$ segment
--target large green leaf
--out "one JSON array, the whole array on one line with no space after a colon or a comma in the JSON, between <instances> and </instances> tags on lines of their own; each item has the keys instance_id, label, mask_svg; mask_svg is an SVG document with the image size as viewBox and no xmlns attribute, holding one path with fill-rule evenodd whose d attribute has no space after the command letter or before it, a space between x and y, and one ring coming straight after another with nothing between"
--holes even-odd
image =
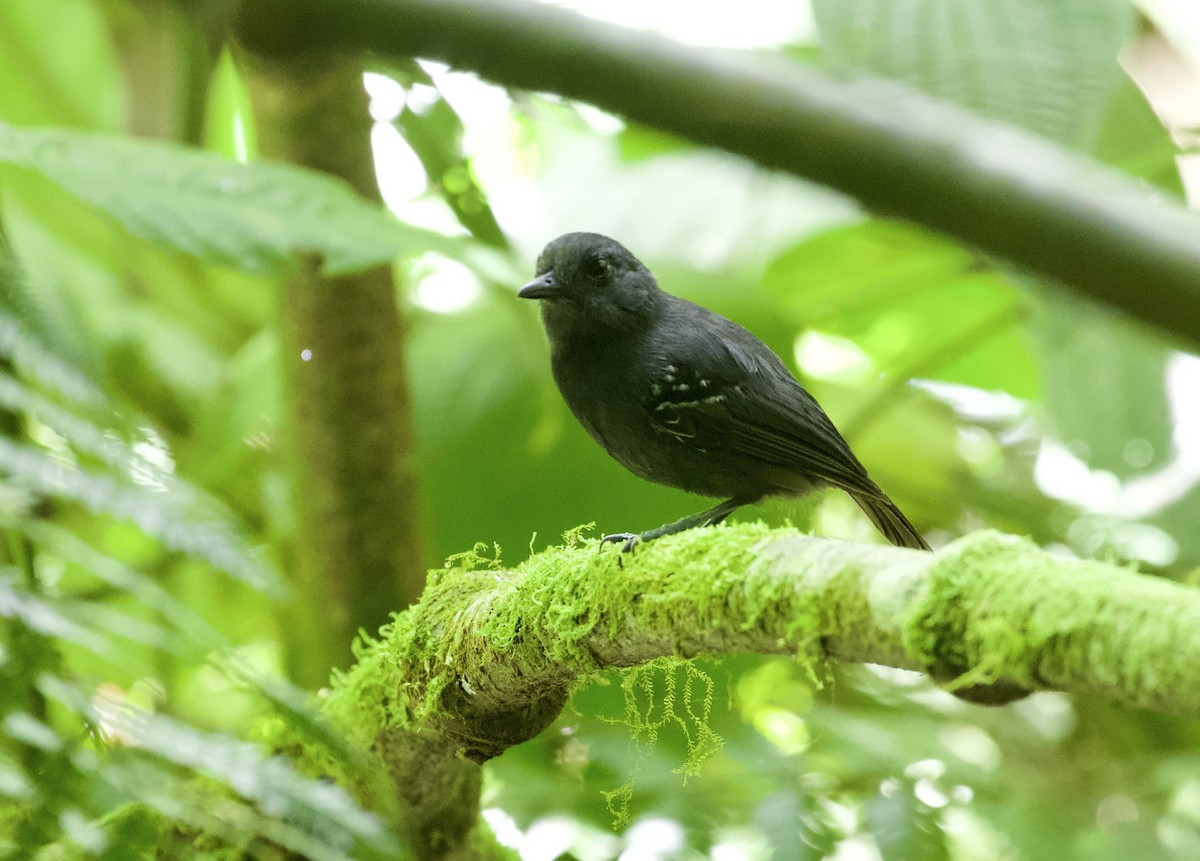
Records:
<instances>
[{"instance_id":1,"label":"large green leaf","mask_svg":"<svg viewBox=\"0 0 1200 861\"><path fill-rule=\"evenodd\" d=\"M257 744L197 730L170 717L145 710L125 701L116 701L80 685L45 674L37 681L43 696L122 741L104 758L77 756L80 772L94 771L107 790L104 802L125 797L186 825L235 841L255 832L302 857L324 861L347 861L351 858L410 858L379 817L362 809L340 786L300 774L283 756L270 756ZM218 796L186 774L207 776L240 796L240 801Z\"/></svg>"},{"instance_id":2,"label":"large green leaf","mask_svg":"<svg viewBox=\"0 0 1200 861\"><path fill-rule=\"evenodd\" d=\"M295 253L320 253L329 273L344 273L388 262L404 249L424 250L448 244L443 238L399 223L379 207L357 196L347 184L333 178L288 165L265 163L242 165L209 153L165 144L56 129L20 129L0 124L0 160L39 172L79 198L109 214L133 235L210 261L254 273L270 272Z\"/></svg>"},{"instance_id":3,"label":"large green leaf","mask_svg":"<svg viewBox=\"0 0 1200 861\"><path fill-rule=\"evenodd\" d=\"M408 144L421 162L431 183L441 195L461 224L481 241L500 248L507 248L507 240L496 219L489 202L475 175L463 147L464 128L460 116L438 88L436 82L416 64L411 63L396 73L409 86L420 86L432 97L417 110L411 98L394 121Z\"/></svg>"},{"instance_id":4,"label":"large green leaf","mask_svg":"<svg viewBox=\"0 0 1200 861\"><path fill-rule=\"evenodd\" d=\"M1111 313L1067 295L1044 296L1036 330L1043 347L1042 367L1045 378L1047 413L1056 434L1093 468L1108 470L1121 477L1148 472L1168 461L1172 449L1170 420L1164 374L1171 348L1152 334Z\"/></svg>"},{"instance_id":5,"label":"large green leaf","mask_svg":"<svg viewBox=\"0 0 1200 861\"><path fill-rule=\"evenodd\" d=\"M1166 463L1171 453L1171 431L1164 374L1172 345L1123 317L1059 293L1042 293L1034 330L1041 354L1046 393L1045 408L1055 434L1076 449L1093 468L1108 470L1123 478L1148 472ZM1176 161L1177 147L1133 82L1125 79L1114 93L1094 150L1096 157L1181 199L1184 189Z\"/></svg>"},{"instance_id":6,"label":"large green leaf","mask_svg":"<svg viewBox=\"0 0 1200 861\"><path fill-rule=\"evenodd\" d=\"M1080 149L1088 149L1095 138L1112 92L1122 78L1116 57L1133 28L1134 15L1126 0L859 0L814 0L813 6L826 56L833 64L903 81L927 92Z\"/></svg>"},{"instance_id":7,"label":"large green leaf","mask_svg":"<svg viewBox=\"0 0 1200 861\"><path fill-rule=\"evenodd\" d=\"M1018 125L1100 158L1177 195L1181 192L1173 142L1118 64L1118 53L1132 33L1133 9L1123 0L918 0L895 3L878 0L815 0L814 7L828 59L835 65L895 78L994 118ZM1031 282L1031 306L1037 309L1034 345L1040 350L1046 412L1055 433L1083 453L1089 464L1126 477L1161 463L1170 450L1164 375L1168 346L1133 327L1120 317L1040 289ZM931 326L932 338L953 341L955 333L970 331L970 312L961 309L959 319L938 320ZM1006 353L1018 365L1027 365L1027 345L1008 342ZM927 320L947 304L933 303L923 312ZM993 353L993 366L1000 369L1005 355ZM1144 457L1145 442L1153 455Z\"/></svg>"},{"instance_id":8,"label":"large green leaf","mask_svg":"<svg viewBox=\"0 0 1200 861\"><path fill-rule=\"evenodd\" d=\"M1017 397L1035 397L1039 391L1037 372L1022 325L1026 311L1025 296L1006 275L955 244L915 228L890 222L872 221L830 231L799 244L772 262L764 278L764 287L776 295L799 325L850 340L872 360L876 369L897 380L918 377L1005 391Z\"/></svg>"},{"instance_id":9,"label":"large green leaf","mask_svg":"<svg viewBox=\"0 0 1200 861\"><path fill-rule=\"evenodd\" d=\"M1119 85L1110 102L1093 154L1100 161L1118 168L1128 175L1141 179L1183 201L1184 189L1177 162L1179 151L1170 133L1162 124L1142 93L1133 81L1126 78Z\"/></svg>"}]
</instances>

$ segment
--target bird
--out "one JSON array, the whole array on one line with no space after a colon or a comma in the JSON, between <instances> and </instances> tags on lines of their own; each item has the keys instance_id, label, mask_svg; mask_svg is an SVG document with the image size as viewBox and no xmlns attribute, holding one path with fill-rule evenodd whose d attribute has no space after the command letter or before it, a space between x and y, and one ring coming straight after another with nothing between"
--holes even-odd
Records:
<instances>
[{"instance_id":1,"label":"bird","mask_svg":"<svg viewBox=\"0 0 1200 861\"><path fill-rule=\"evenodd\" d=\"M900 547L928 550L930 546L892 500L874 482L815 398L795 380L781 359L753 333L721 315L661 289L653 273L618 241L597 233L566 233L547 244L537 260L535 279L519 289L518 297L538 301L550 349L552 375L567 405L591 437L620 464L643 479L702 496L723 498L721 503L698 513L641 533L622 532L603 536L600 544L618 543L626 553L641 543L692 528L720 523L738 508L771 497L800 496L827 486L846 491L888 541Z\"/></svg>"}]
</instances>

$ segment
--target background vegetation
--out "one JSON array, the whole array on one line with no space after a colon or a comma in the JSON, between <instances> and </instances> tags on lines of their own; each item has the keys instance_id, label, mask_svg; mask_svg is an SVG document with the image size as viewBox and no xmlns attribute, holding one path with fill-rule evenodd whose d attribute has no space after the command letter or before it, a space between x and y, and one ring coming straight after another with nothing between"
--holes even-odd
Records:
<instances>
[{"instance_id":1,"label":"background vegetation","mask_svg":"<svg viewBox=\"0 0 1200 861\"><path fill-rule=\"evenodd\" d=\"M0 844L17 857L128 857L160 847L164 825L207 832L189 854L276 846L309 858L391 857L403 842L337 787L300 775L253 743L268 717L310 734L326 733L306 696L349 660L353 631L375 628L418 593L421 572L473 547L513 564L584 522L604 532L647 528L693 511L698 501L627 476L576 427L552 386L536 311L513 297L545 240L584 228L617 236L652 266L665 286L741 322L775 346L834 417L874 476L938 545L985 525L1028 536L1064 555L1125 560L1159 576L1187 581L1200 563L1199 365L1184 344L951 240L868 212L841 195L556 96L505 89L435 63L265 52L250 30L235 38L223 5L151 0L4 0L0 12L0 623ZM743 656L703 664L713 687L684 669L643 670L588 687L550 730L487 765L484 806L499 836L531 859L782 858L1195 858L1200 852L1198 726L1189 718L1123 711L1105 702L1045 693L996 711L965 705L912 674L845 666L821 686L790 661ZM780 19L770 3L714 13L719 39L683 29L699 10L666 10L667 31L703 44L754 48L760 61L809 64L836 76L881 75L1035 133L1143 182L1147 196L1184 200L1179 168L1193 140L1169 99L1178 87L1193 98L1200 41L1186 29L1185 4L1089 0L811 0L811 16ZM641 696L652 724L664 699L692 689L724 747L695 777L678 773L694 740L677 724L635 736L622 689ZM877 538L846 497L832 495L738 514L866 542ZM628 789L627 817L614 824L611 790ZM121 816L132 801L150 805L160 820Z\"/></svg>"}]
</instances>

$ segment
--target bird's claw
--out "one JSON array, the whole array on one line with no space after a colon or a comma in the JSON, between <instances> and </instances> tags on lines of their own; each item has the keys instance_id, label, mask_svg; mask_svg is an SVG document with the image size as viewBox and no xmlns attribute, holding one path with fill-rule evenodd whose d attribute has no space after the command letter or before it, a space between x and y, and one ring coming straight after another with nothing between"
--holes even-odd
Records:
<instances>
[{"instance_id":1,"label":"bird's claw","mask_svg":"<svg viewBox=\"0 0 1200 861\"><path fill-rule=\"evenodd\" d=\"M600 547L602 548L607 544L620 544L620 553L630 553L641 541L640 536L633 533L625 532L623 533L616 533L603 536L600 540Z\"/></svg>"}]
</instances>

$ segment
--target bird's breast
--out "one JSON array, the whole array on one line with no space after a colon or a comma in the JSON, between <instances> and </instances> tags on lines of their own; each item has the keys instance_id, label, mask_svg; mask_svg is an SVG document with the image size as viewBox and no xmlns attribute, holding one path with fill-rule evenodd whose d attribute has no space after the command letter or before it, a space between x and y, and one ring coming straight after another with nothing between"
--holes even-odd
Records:
<instances>
[{"instance_id":1,"label":"bird's breast","mask_svg":"<svg viewBox=\"0 0 1200 861\"><path fill-rule=\"evenodd\" d=\"M678 389L685 369L673 366L667 359L648 360L645 355L632 355L597 344L591 351L560 353L553 356L553 374L567 404L587 432L619 463L643 479L706 496L756 496L744 471L723 461L718 453L697 445L683 427L673 434L670 418L653 407L663 396L685 397ZM686 397L713 397L696 386Z\"/></svg>"},{"instance_id":2,"label":"bird's breast","mask_svg":"<svg viewBox=\"0 0 1200 861\"><path fill-rule=\"evenodd\" d=\"M555 351L552 355L553 376L567 405L583 427L613 458L638 475L653 480L654 432L642 403L644 385L636 356L600 343L595 343L566 351Z\"/></svg>"}]
</instances>

